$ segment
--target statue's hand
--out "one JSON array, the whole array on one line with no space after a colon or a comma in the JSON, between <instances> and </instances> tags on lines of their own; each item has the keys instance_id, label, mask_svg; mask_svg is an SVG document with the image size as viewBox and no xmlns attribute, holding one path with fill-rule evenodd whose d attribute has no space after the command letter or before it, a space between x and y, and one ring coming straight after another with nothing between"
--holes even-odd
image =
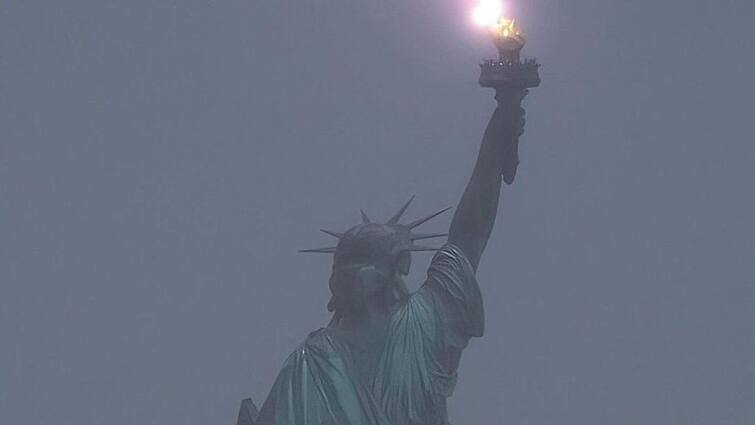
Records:
<instances>
[{"instance_id":1,"label":"statue's hand","mask_svg":"<svg viewBox=\"0 0 755 425\"><path fill-rule=\"evenodd\" d=\"M525 120L525 111L521 104L523 99L528 94L528 90L524 89L517 90L511 89L499 89L496 94L496 99L498 103L498 110L496 111L500 116L501 123L509 130L504 138L508 139L512 134L518 137L524 132Z\"/></svg>"}]
</instances>

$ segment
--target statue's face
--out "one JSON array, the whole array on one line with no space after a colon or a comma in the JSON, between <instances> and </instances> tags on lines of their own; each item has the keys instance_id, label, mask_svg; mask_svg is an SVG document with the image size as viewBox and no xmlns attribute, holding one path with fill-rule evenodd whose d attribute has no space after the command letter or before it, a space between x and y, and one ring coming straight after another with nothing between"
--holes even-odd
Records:
<instances>
[{"instance_id":1,"label":"statue's face","mask_svg":"<svg viewBox=\"0 0 755 425\"><path fill-rule=\"evenodd\" d=\"M339 309L343 312L349 310L353 312L373 307L389 307L408 293L401 277L408 273L411 262L411 255L409 251L399 251L399 247L409 243L390 226L371 223L352 228L342 238L335 252L333 270L329 286L334 296L329 304L329 310Z\"/></svg>"},{"instance_id":2,"label":"statue's face","mask_svg":"<svg viewBox=\"0 0 755 425\"><path fill-rule=\"evenodd\" d=\"M334 267L330 285L333 292L337 293L342 306L349 308L362 309L371 303L385 302L392 297L395 280L393 271L366 264L349 265Z\"/></svg>"},{"instance_id":3,"label":"statue's face","mask_svg":"<svg viewBox=\"0 0 755 425\"><path fill-rule=\"evenodd\" d=\"M358 269L356 284L363 297L367 299L379 295L391 288L390 287L392 273L382 271L374 266L368 266Z\"/></svg>"}]
</instances>

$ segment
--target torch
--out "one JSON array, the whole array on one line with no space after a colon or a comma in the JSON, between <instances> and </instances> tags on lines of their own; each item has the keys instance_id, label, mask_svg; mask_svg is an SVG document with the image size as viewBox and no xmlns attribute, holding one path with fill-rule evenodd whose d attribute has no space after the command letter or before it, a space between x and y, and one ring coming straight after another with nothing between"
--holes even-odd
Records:
<instances>
[{"instance_id":1,"label":"torch","mask_svg":"<svg viewBox=\"0 0 755 425\"><path fill-rule=\"evenodd\" d=\"M515 19L504 16L503 7L500 0L480 0L479 5L474 9L472 17L475 22L489 32L493 42L498 51L498 58L484 60L480 65L481 70L479 84L483 87L489 87L496 90L496 98L503 113L511 117L518 116L524 113L520 103L530 88L537 87L541 82L538 71L540 66L534 58L522 58L521 53L526 41ZM510 185L513 181L519 161L518 156L518 138L522 133L514 134L510 149L505 155L502 173L504 181Z\"/></svg>"}]
</instances>

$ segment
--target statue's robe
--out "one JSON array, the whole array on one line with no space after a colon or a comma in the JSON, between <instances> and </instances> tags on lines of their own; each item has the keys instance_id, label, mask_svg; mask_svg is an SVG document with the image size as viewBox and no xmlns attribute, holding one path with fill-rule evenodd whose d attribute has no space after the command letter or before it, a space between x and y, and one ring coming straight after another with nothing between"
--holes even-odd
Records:
<instances>
[{"instance_id":1,"label":"statue's robe","mask_svg":"<svg viewBox=\"0 0 755 425\"><path fill-rule=\"evenodd\" d=\"M255 421L255 425L444 425L448 423L446 401L454 389L460 356L470 338L482 336L484 321L481 295L471 265L463 253L455 246L447 245L433 257L426 282L399 307L390 318L388 333L382 349L372 353L356 353L327 327L311 333L304 343L288 358ZM366 374L364 365L369 365Z\"/></svg>"}]
</instances>

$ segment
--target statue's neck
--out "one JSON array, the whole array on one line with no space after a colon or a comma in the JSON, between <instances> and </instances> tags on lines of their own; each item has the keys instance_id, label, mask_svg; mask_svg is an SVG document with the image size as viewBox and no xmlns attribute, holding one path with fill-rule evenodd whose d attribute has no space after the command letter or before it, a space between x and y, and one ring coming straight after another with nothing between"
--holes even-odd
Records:
<instances>
[{"instance_id":1,"label":"statue's neck","mask_svg":"<svg viewBox=\"0 0 755 425\"><path fill-rule=\"evenodd\" d=\"M344 314L335 326L335 330L344 340L348 345L359 351L377 351L380 346L382 346L387 330L394 303L380 302L370 302L362 309Z\"/></svg>"}]
</instances>

